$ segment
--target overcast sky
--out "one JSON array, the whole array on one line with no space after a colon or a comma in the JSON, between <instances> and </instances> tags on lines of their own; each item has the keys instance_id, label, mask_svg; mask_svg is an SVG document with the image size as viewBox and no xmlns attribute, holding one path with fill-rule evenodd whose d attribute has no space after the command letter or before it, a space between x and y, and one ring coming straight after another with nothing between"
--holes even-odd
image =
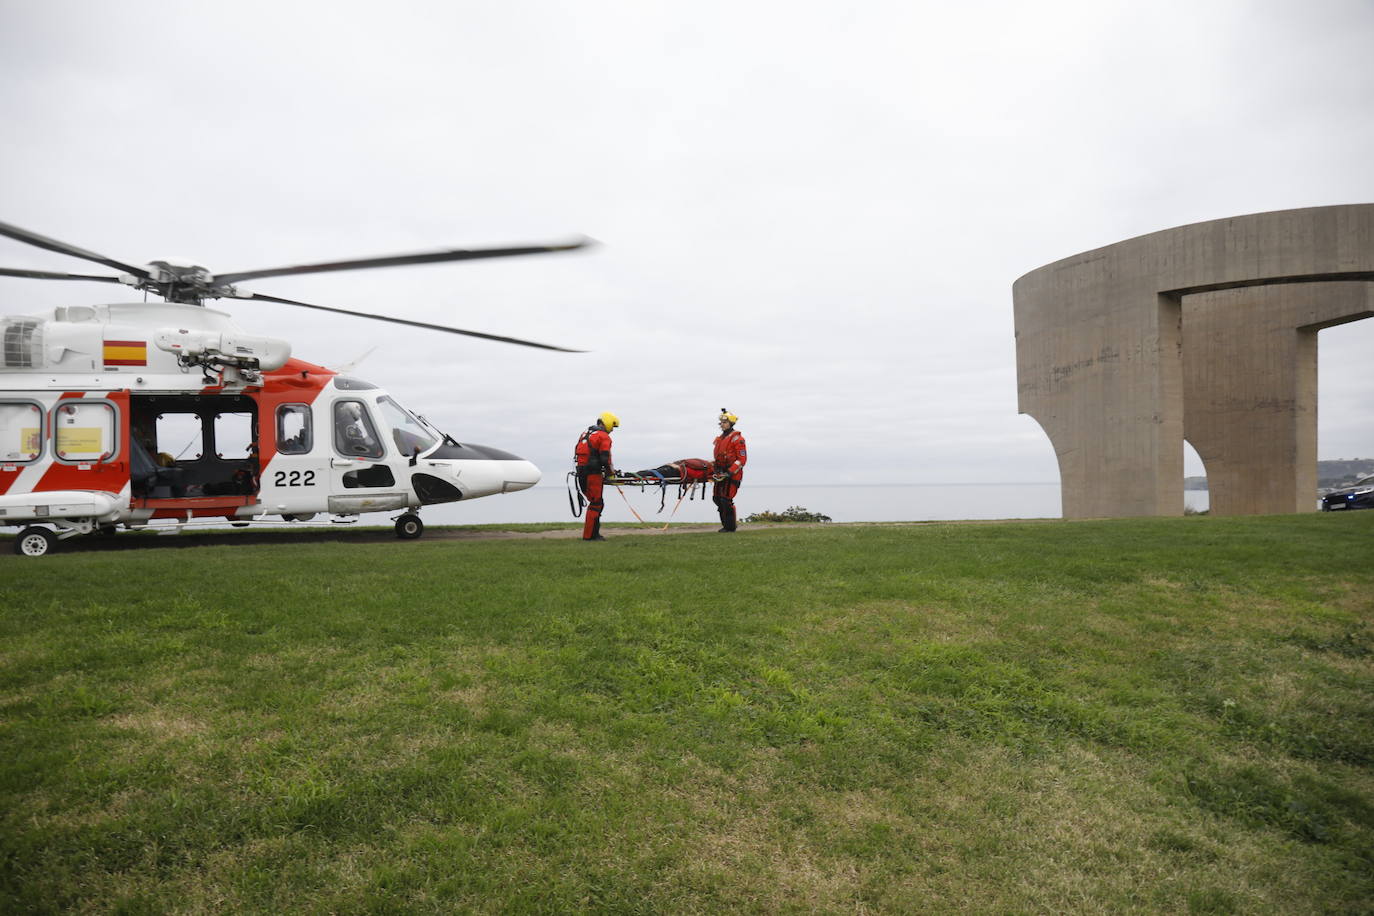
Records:
<instances>
[{"instance_id":1,"label":"overcast sky","mask_svg":"<svg viewBox=\"0 0 1374 916\"><path fill-rule=\"evenodd\" d=\"M184 256L219 272L427 249L592 236L603 244L588 253L246 281L252 291L589 349L589 355L549 353L292 308L220 301L247 331L289 339L297 357L335 367L377 348L356 370L461 439L508 448L532 459L557 483L579 432L603 409L622 416L615 452L622 468L707 454L721 406L740 414L754 483L1058 480L1053 449L1035 421L1017 414L1011 287L1017 276L1064 256L1180 224L1276 209L1374 201L1374 3L1369 0L1078 2L653 2L199 3L0 0L0 219L130 262ZM1374 456L1374 320L1321 333L1321 457ZM120 299L108 285L0 278L0 315ZM81 272L95 266L2 240L0 265Z\"/></svg>"}]
</instances>

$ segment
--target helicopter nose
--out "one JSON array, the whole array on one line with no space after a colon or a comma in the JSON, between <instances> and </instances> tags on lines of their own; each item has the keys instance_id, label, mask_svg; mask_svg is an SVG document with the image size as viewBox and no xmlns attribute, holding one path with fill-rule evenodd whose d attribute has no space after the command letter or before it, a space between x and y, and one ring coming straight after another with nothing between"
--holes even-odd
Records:
<instances>
[{"instance_id":1,"label":"helicopter nose","mask_svg":"<svg viewBox=\"0 0 1374 916\"><path fill-rule=\"evenodd\" d=\"M457 480L457 485L466 498L525 490L537 485L542 477L539 469L531 462L519 456L497 448L448 440L429 453L426 459L430 463L448 467Z\"/></svg>"},{"instance_id":2,"label":"helicopter nose","mask_svg":"<svg viewBox=\"0 0 1374 916\"><path fill-rule=\"evenodd\" d=\"M501 468L504 478L503 492L514 492L530 488L536 485L541 480L541 472L533 463L523 459L503 462Z\"/></svg>"}]
</instances>

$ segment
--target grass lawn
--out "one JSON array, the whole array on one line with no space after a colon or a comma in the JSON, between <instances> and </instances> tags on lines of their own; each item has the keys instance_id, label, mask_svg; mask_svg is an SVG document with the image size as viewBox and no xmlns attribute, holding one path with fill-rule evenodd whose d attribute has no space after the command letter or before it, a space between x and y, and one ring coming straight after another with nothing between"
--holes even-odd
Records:
<instances>
[{"instance_id":1,"label":"grass lawn","mask_svg":"<svg viewBox=\"0 0 1374 916\"><path fill-rule=\"evenodd\" d=\"M1374 906L1374 511L1349 515L825 527L613 539L293 543L67 552L36 560L0 556L0 912L755 912L1369 912Z\"/></svg>"}]
</instances>

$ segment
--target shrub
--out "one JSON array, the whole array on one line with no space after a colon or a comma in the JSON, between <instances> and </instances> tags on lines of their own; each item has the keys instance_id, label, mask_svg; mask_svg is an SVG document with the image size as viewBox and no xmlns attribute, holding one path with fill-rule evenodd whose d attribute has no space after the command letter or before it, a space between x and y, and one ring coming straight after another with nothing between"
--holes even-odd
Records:
<instances>
[{"instance_id":1,"label":"shrub","mask_svg":"<svg viewBox=\"0 0 1374 916\"><path fill-rule=\"evenodd\" d=\"M743 520L747 523L828 523L833 520L826 515L809 511L801 507L793 506L780 513L767 510L751 514Z\"/></svg>"}]
</instances>

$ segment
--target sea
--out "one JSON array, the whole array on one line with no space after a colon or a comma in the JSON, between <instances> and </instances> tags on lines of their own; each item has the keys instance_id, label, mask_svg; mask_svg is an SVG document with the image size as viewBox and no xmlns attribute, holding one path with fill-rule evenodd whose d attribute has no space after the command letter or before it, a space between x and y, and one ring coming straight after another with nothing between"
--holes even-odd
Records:
<instances>
[{"instance_id":1,"label":"sea","mask_svg":"<svg viewBox=\"0 0 1374 916\"><path fill-rule=\"evenodd\" d=\"M740 519L760 511L782 512L793 506L829 517L833 522L872 522L982 519L1061 518L1061 492L1059 483L948 483L872 485L750 485L747 481L735 500ZM425 507L420 514L428 525L487 524L569 521L573 519L567 490L561 486L542 485L523 491L465 502ZM606 489L604 522L713 523L719 520L708 491L680 501L677 487ZM1198 512L1208 509L1208 493L1204 490L1186 490L1185 505ZM367 516L364 524L382 516Z\"/></svg>"}]
</instances>

